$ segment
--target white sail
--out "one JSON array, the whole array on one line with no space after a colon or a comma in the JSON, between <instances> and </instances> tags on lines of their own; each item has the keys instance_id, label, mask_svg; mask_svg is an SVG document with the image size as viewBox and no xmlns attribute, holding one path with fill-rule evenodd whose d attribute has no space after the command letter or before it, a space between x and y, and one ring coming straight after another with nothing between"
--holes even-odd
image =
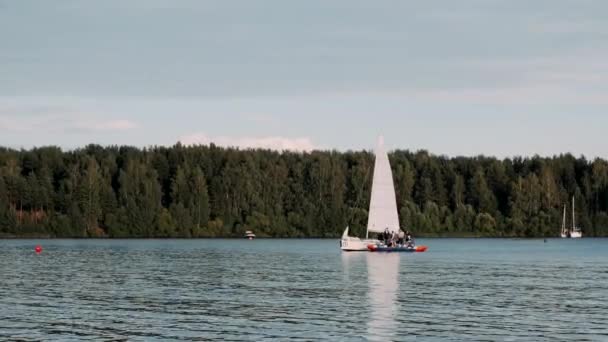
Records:
<instances>
[{"instance_id":1,"label":"white sail","mask_svg":"<svg viewBox=\"0 0 608 342\"><path fill-rule=\"evenodd\" d=\"M396 198L392 173L387 153L384 149L384 145L383 138L380 136L375 154L375 163L372 188L372 193L369 212L367 230L369 232L381 233L387 228L391 232L400 232Z\"/></svg>"}]
</instances>

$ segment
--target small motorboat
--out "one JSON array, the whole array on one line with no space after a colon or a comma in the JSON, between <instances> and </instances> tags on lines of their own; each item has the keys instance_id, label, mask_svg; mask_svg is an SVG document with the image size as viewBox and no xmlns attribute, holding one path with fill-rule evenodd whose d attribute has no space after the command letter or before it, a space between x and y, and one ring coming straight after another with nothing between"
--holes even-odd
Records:
<instances>
[{"instance_id":1,"label":"small motorboat","mask_svg":"<svg viewBox=\"0 0 608 342\"><path fill-rule=\"evenodd\" d=\"M244 237L245 238L249 240L252 240L256 238L256 235L251 231L246 231Z\"/></svg>"},{"instance_id":2,"label":"small motorboat","mask_svg":"<svg viewBox=\"0 0 608 342\"><path fill-rule=\"evenodd\" d=\"M428 247L423 245L419 246L399 246L391 247L381 244L370 244L367 246L369 251L374 252L423 252L427 251Z\"/></svg>"}]
</instances>

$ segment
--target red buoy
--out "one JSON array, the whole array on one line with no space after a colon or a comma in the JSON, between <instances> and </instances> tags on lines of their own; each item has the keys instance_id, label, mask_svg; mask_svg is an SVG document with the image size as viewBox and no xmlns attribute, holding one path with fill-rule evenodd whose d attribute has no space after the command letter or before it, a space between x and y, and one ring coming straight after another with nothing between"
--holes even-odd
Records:
<instances>
[{"instance_id":1,"label":"red buoy","mask_svg":"<svg viewBox=\"0 0 608 342\"><path fill-rule=\"evenodd\" d=\"M38 254L40 254L42 251L42 247L39 245L38 244L35 248L35 252Z\"/></svg>"}]
</instances>

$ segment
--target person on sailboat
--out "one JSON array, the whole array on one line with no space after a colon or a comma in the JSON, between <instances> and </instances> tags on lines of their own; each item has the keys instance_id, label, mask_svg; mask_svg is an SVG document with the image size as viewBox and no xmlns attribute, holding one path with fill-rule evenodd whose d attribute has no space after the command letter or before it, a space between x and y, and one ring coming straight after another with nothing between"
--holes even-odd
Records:
<instances>
[{"instance_id":1,"label":"person on sailboat","mask_svg":"<svg viewBox=\"0 0 608 342\"><path fill-rule=\"evenodd\" d=\"M409 247L412 247L414 245L414 241L412 236L410 232L408 230L405 235L406 235L405 238L406 245Z\"/></svg>"},{"instance_id":2,"label":"person on sailboat","mask_svg":"<svg viewBox=\"0 0 608 342\"><path fill-rule=\"evenodd\" d=\"M397 243L399 245L404 245L405 239L405 232L404 234L403 230L399 230L398 238Z\"/></svg>"},{"instance_id":3,"label":"person on sailboat","mask_svg":"<svg viewBox=\"0 0 608 342\"><path fill-rule=\"evenodd\" d=\"M389 228L387 227L384 232L383 235L384 244L387 245L389 244L390 235Z\"/></svg>"}]
</instances>

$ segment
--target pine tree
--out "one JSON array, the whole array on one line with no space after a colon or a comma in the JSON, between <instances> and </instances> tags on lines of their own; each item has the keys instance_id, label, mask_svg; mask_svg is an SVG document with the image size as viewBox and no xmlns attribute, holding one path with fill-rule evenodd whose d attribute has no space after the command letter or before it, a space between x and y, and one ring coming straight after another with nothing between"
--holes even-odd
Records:
<instances>
[{"instance_id":1,"label":"pine tree","mask_svg":"<svg viewBox=\"0 0 608 342\"><path fill-rule=\"evenodd\" d=\"M0 173L0 233L8 233L11 227L9 221L8 216L9 208L9 204L7 191L4 179Z\"/></svg>"},{"instance_id":2,"label":"pine tree","mask_svg":"<svg viewBox=\"0 0 608 342\"><path fill-rule=\"evenodd\" d=\"M202 228L207 226L207 223L209 219L209 200L205 176L200 168L196 167L193 172L191 180L192 197L191 206L192 217L195 224L196 234L193 235L197 236L200 235Z\"/></svg>"},{"instance_id":3,"label":"pine tree","mask_svg":"<svg viewBox=\"0 0 608 342\"><path fill-rule=\"evenodd\" d=\"M79 178L78 184L78 190L77 201L79 210L82 214L85 224L83 236L97 236L102 233L99 230L99 222L102 217L101 196L101 187L102 179L98 165L95 159L89 156L85 162L86 164L85 168Z\"/></svg>"}]
</instances>

